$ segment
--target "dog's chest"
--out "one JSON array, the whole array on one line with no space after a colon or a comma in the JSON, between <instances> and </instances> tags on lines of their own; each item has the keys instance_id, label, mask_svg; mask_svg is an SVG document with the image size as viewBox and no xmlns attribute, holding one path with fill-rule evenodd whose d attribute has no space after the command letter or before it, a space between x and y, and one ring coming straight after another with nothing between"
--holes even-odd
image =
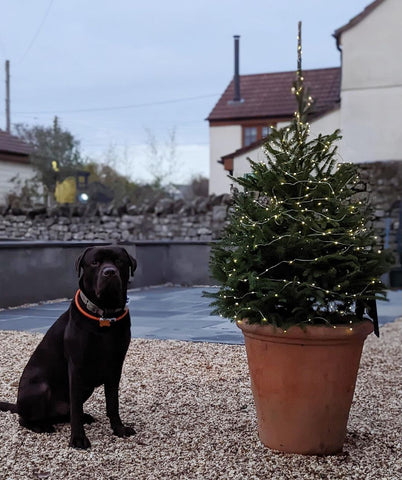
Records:
<instances>
[{"instance_id":1,"label":"dog's chest","mask_svg":"<svg viewBox=\"0 0 402 480\"><path fill-rule=\"evenodd\" d=\"M82 370L88 384L92 384L94 386L98 386L105 383L108 379L113 378L120 372L124 359L127 348L122 342L111 341L111 339L101 335L101 336L94 341L89 342L87 346L87 350L85 358L85 364Z\"/></svg>"},{"instance_id":2,"label":"dog's chest","mask_svg":"<svg viewBox=\"0 0 402 480\"><path fill-rule=\"evenodd\" d=\"M109 327L100 327L99 332L88 335L87 344L87 354L95 359L99 363L104 363L109 364L124 356L128 346L127 340L129 336L129 332L124 332L120 329L116 332L114 325Z\"/></svg>"},{"instance_id":3,"label":"dog's chest","mask_svg":"<svg viewBox=\"0 0 402 480\"><path fill-rule=\"evenodd\" d=\"M70 357L74 365L80 370L85 382L89 385L98 386L104 383L109 379L119 375L130 340L130 330L129 323L126 327L123 324L106 327L93 326L89 329L82 328L82 323L79 334L74 327L66 338L66 343L67 357ZM79 337L79 342L74 341Z\"/></svg>"}]
</instances>

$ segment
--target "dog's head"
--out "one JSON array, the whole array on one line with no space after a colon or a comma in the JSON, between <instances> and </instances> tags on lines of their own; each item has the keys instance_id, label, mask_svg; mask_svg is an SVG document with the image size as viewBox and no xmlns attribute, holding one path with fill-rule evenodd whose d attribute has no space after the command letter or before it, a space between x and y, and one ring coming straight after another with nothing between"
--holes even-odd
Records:
<instances>
[{"instance_id":1,"label":"dog's head","mask_svg":"<svg viewBox=\"0 0 402 480\"><path fill-rule=\"evenodd\" d=\"M109 309L124 307L127 295L127 287L130 274L133 275L137 265L136 260L121 246L109 246L89 247L79 256L76 262L76 269L80 278L79 283L81 289L86 296L94 303L100 307Z\"/></svg>"}]
</instances>

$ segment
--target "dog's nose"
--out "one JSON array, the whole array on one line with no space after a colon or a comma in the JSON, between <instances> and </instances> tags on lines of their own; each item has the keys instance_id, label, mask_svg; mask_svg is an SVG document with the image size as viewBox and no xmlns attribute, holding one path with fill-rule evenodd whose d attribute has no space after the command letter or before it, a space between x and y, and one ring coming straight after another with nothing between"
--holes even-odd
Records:
<instances>
[{"instance_id":1,"label":"dog's nose","mask_svg":"<svg viewBox=\"0 0 402 480\"><path fill-rule=\"evenodd\" d=\"M117 273L117 272L116 268L110 267L105 267L102 271L102 275L106 277L112 277L116 275Z\"/></svg>"}]
</instances>

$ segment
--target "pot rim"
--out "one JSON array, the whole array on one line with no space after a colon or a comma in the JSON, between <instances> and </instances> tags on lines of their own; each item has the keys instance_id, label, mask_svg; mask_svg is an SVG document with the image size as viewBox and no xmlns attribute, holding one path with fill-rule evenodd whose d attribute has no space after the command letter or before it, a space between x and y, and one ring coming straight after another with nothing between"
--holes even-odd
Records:
<instances>
[{"instance_id":1,"label":"pot rim","mask_svg":"<svg viewBox=\"0 0 402 480\"><path fill-rule=\"evenodd\" d=\"M274 325L270 324L263 325L259 324L249 324L247 319L236 321L236 324L242 331L245 337L258 338L262 340L279 342L284 343L320 343L321 341L327 344L328 342L339 343L360 342L364 341L369 334L373 332L374 327L372 322L368 320L363 320L359 322L351 324L331 325L293 325L287 329L283 329Z\"/></svg>"}]
</instances>

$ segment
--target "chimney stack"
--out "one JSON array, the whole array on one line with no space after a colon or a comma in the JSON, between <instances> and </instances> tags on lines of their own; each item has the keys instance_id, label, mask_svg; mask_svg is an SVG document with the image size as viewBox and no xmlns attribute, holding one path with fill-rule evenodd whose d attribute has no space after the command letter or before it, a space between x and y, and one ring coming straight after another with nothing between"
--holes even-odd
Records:
<instances>
[{"instance_id":1,"label":"chimney stack","mask_svg":"<svg viewBox=\"0 0 402 480\"><path fill-rule=\"evenodd\" d=\"M239 63L239 42L240 36L238 35L234 35L234 93L233 102L241 102L240 86Z\"/></svg>"}]
</instances>

